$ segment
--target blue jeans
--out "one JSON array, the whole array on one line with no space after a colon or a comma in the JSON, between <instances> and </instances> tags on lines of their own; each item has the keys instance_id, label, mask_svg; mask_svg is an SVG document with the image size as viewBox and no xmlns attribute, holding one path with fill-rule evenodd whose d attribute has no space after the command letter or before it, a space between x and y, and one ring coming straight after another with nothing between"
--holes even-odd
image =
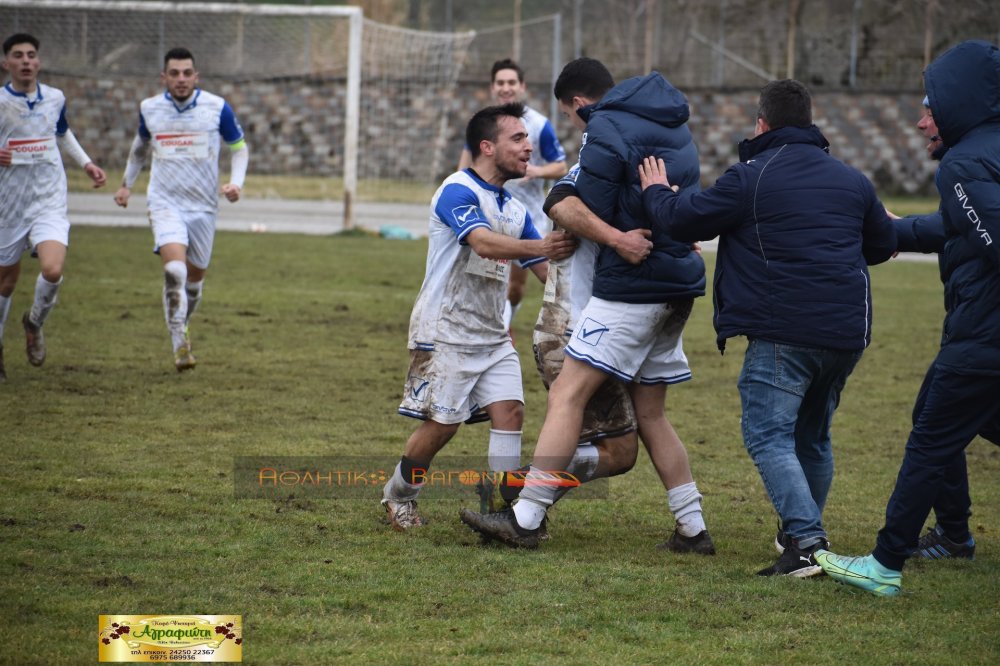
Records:
<instances>
[{"instance_id":1,"label":"blue jeans","mask_svg":"<svg viewBox=\"0 0 1000 666\"><path fill-rule=\"evenodd\" d=\"M831 421L848 377L861 357L862 352L803 347L750 339L738 384L742 406L742 428L745 446L758 470L770 499L780 517L783 531L801 547L808 547L827 535L822 524L822 513L833 477L834 467L830 430Z\"/></svg>"}]
</instances>

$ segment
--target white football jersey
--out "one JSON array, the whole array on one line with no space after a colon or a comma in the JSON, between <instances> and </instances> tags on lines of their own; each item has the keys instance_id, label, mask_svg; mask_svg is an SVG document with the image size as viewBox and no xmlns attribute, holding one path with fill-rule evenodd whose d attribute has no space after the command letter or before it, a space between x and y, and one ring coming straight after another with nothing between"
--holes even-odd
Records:
<instances>
[{"instance_id":1,"label":"white football jersey","mask_svg":"<svg viewBox=\"0 0 1000 666\"><path fill-rule=\"evenodd\" d=\"M44 215L57 214L65 218L67 207L67 190L65 173L56 138L65 134L68 128L65 116L65 97L61 90L39 83L34 97L15 91L8 83L0 92L0 146L12 152L12 164L5 168L0 167L0 228L15 228L29 225Z\"/></svg>"},{"instance_id":2,"label":"white football jersey","mask_svg":"<svg viewBox=\"0 0 1000 666\"><path fill-rule=\"evenodd\" d=\"M600 246L593 241L583 238L578 238L579 243L575 252L569 258L550 262L548 276L544 291L542 308L536 324L536 330L557 334L571 334L579 318L580 314L592 295L594 275ZM575 187L576 179L579 172L578 163L555 186L568 185Z\"/></svg>"},{"instance_id":3,"label":"white football jersey","mask_svg":"<svg viewBox=\"0 0 1000 666\"><path fill-rule=\"evenodd\" d=\"M232 109L222 97L197 89L182 107L167 92L142 100L140 107L140 123L138 133L141 138L152 143L153 156L148 194L148 207L152 210L163 208L172 208L183 211L217 211L219 198L218 165L221 138L231 145L240 143L243 139L243 131Z\"/></svg>"},{"instance_id":4,"label":"white football jersey","mask_svg":"<svg viewBox=\"0 0 1000 666\"><path fill-rule=\"evenodd\" d=\"M560 143L550 122L543 114L526 106L523 120L533 149L529 161L531 165L542 166L552 162L565 161L566 157L565 151ZM522 179L510 180L504 187L517 199L524 204L539 230L547 231L551 229L551 223L542 210L545 198L544 179L533 178L526 181Z\"/></svg>"},{"instance_id":5,"label":"white football jersey","mask_svg":"<svg viewBox=\"0 0 1000 666\"><path fill-rule=\"evenodd\" d=\"M410 349L433 350L437 344L457 349L477 349L504 344L509 338L502 318L511 264L508 260L482 258L464 240L473 229L482 227L507 236L522 239L541 238L524 206L506 191L483 181L470 168L451 175L443 182L432 199L429 226L429 242L425 277L411 315L408 344ZM545 260L544 256L518 260L523 268Z\"/></svg>"}]
</instances>

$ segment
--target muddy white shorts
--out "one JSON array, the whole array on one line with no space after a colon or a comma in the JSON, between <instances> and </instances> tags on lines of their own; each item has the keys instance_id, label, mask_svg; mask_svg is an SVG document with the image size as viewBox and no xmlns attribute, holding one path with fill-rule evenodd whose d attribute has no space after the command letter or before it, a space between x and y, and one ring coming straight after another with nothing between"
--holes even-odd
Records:
<instances>
[{"instance_id":1,"label":"muddy white shorts","mask_svg":"<svg viewBox=\"0 0 1000 666\"><path fill-rule=\"evenodd\" d=\"M170 208L152 209L148 214L154 238L156 253L164 244L177 243L187 247L186 259L193 265L201 269L208 269L213 249L217 213L202 211L181 211Z\"/></svg>"},{"instance_id":2,"label":"muddy white shorts","mask_svg":"<svg viewBox=\"0 0 1000 666\"><path fill-rule=\"evenodd\" d=\"M0 266L10 266L16 264L26 250L34 250L40 242L51 241L56 241L68 247L70 224L63 209L43 216L34 220L30 224L11 228L0 228Z\"/></svg>"}]
</instances>

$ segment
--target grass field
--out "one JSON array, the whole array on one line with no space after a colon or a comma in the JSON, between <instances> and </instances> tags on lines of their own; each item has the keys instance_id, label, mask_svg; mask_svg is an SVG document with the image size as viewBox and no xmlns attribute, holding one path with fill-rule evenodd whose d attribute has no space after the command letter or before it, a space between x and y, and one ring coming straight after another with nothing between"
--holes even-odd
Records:
<instances>
[{"instance_id":1,"label":"grass field","mask_svg":"<svg viewBox=\"0 0 1000 666\"><path fill-rule=\"evenodd\" d=\"M852 592L828 579L762 580L752 574L774 560L775 516L740 439L736 379L744 345L735 339L724 357L715 350L710 301L699 299L684 339L695 380L671 389L667 409L689 450L719 554L712 558L672 555L653 548L672 528L664 494L644 453L632 473L612 480L607 500L565 500L552 512L552 540L533 553L481 546L456 513L475 498L425 500L420 508L432 522L416 534L396 534L380 523L382 512L375 500L308 498L290 488L281 500L234 499L233 458L246 455L376 456L391 470L415 422L395 414L405 373L407 320L425 263L425 241L387 241L364 235L329 237L220 233L202 305L191 328L199 367L181 376L173 370L160 302L161 274L145 229L75 228L60 302L46 326L50 356L41 370L27 365L19 324L38 265L27 260L4 337L9 380L0 386L0 484L1 664L81 664L96 661L98 614L243 614L246 664L400 663L664 663L995 664L1000 662L1000 449L977 439L968 451L978 552L976 561L915 563L904 572L904 596L890 600ZM935 264L894 262L873 269L875 339L848 385L833 429L838 468L825 518L836 551L859 554L871 549L899 465L915 393L938 344L943 302ZM541 291L533 285L514 332L525 363L526 452L530 452L544 414L544 393L530 363L530 329ZM445 453L484 456L486 426L464 427Z\"/></svg>"}]
</instances>

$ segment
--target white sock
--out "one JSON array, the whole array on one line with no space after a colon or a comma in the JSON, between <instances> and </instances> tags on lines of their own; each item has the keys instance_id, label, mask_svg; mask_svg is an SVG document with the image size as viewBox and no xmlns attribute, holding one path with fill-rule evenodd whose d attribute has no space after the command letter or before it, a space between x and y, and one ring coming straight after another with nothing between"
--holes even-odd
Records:
<instances>
[{"instance_id":1,"label":"white sock","mask_svg":"<svg viewBox=\"0 0 1000 666\"><path fill-rule=\"evenodd\" d=\"M516 521L519 526L525 529L537 529L540 525L546 514L547 510L547 506L522 497L514 505L513 509Z\"/></svg>"},{"instance_id":2,"label":"white sock","mask_svg":"<svg viewBox=\"0 0 1000 666\"><path fill-rule=\"evenodd\" d=\"M599 451L597 447L590 443L578 445L573 457L567 466L566 471L573 475L582 483L592 480L599 464Z\"/></svg>"},{"instance_id":3,"label":"white sock","mask_svg":"<svg viewBox=\"0 0 1000 666\"><path fill-rule=\"evenodd\" d=\"M63 281L62 277L55 283L47 281L40 273L36 280L34 299L29 316L30 321L37 326L42 326L47 317L56 303L59 288Z\"/></svg>"},{"instance_id":4,"label":"white sock","mask_svg":"<svg viewBox=\"0 0 1000 666\"><path fill-rule=\"evenodd\" d=\"M401 471L401 464L398 462L393 474L387 482L383 491L383 499L399 502L415 500L423 484L411 484L404 480Z\"/></svg>"},{"instance_id":5,"label":"white sock","mask_svg":"<svg viewBox=\"0 0 1000 666\"><path fill-rule=\"evenodd\" d=\"M196 282L187 282L185 286L185 290L187 298L187 306L185 320L185 326L189 323L191 318L198 306L202 297L203 286L204 280Z\"/></svg>"},{"instance_id":6,"label":"white sock","mask_svg":"<svg viewBox=\"0 0 1000 666\"><path fill-rule=\"evenodd\" d=\"M174 353L185 344L184 336L185 318L187 311L187 296L184 286L187 274L186 262L175 260L167 262L164 266L164 280L163 301L166 324L171 337Z\"/></svg>"},{"instance_id":7,"label":"white sock","mask_svg":"<svg viewBox=\"0 0 1000 666\"><path fill-rule=\"evenodd\" d=\"M694 481L668 490L668 505L677 522L677 530L682 536L691 537L695 536L706 528L702 512L701 502L702 496L697 489L696 483Z\"/></svg>"},{"instance_id":8,"label":"white sock","mask_svg":"<svg viewBox=\"0 0 1000 666\"><path fill-rule=\"evenodd\" d=\"M12 298L11 296L3 297L5 296L0 296L0 345L2 345L3 334L6 321L9 314Z\"/></svg>"},{"instance_id":9,"label":"white sock","mask_svg":"<svg viewBox=\"0 0 1000 666\"><path fill-rule=\"evenodd\" d=\"M488 464L491 471L508 471L516 469L520 466L521 444L522 431L507 431L490 429L490 433L488 453Z\"/></svg>"}]
</instances>

